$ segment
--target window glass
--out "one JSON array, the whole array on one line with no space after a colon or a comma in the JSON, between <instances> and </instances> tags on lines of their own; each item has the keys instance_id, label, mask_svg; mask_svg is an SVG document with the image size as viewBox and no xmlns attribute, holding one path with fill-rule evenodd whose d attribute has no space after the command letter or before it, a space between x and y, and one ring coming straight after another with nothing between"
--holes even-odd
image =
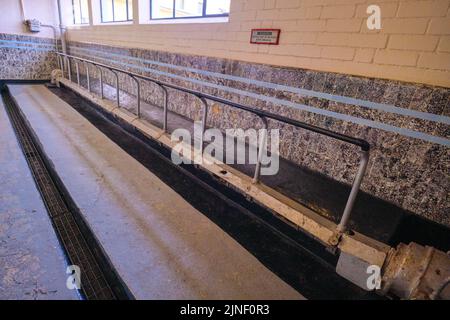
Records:
<instances>
[{"instance_id":1,"label":"window glass","mask_svg":"<svg viewBox=\"0 0 450 320\"><path fill-rule=\"evenodd\" d=\"M81 12L81 23L84 24L88 24L89 22L89 9L88 0L80 0Z\"/></svg>"},{"instance_id":2,"label":"window glass","mask_svg":"<svg viewBox=\"0 0 450 320\"><path fill-rule=\"evenodd\" d=\"M151 18L154 19L169 18L173 17L173 0L154 0L152 1L151 2Z\"/></svg>"},{"instance_id":3,"label":"window glass","mask_svg":"<svg viewBox=\"0 0 450 320\"><path fill-rule=\"evenodd\" d=\"M176 4L175 17L189 17L202 16L203 12L203 0L176 0Z\"/></svg>"},{"instance_id":4,"label":"window glass","mask_svg":"<svg viewBox=\"0 0 450 320\"><path fill-rule=\"evenodd\" d=\"M226 16L229 14L230 0L149 0L151 9L151 19L165 19L188 18L215 16Z\"/></svg>"},{"instance_id":5,"label":"window glass","mask_svg":"<svg viewBox=\"0 0 450 320\"><path fill-rule=\"evenodd\" d=\"M132 0L101 0L102 22L114 22L131 21L133 16Z\"/></svg>"},{"instance_id":6,"label":"window glass","mask_svg":"<svg viewBox=\"0 0 450 320\"><path fill-rule=\"evenodd\" d=\"M133 20L133 2L132 0L128 0L128 20Z\"/></svg>"},{"instance_id":7,"label":"window glass","mask_svg":"<svg viewBox=\"0 0 450 320\"><path fill-rule=\"evenodd\" d=\"M111 0L101 0L101 12L102 22L110 22L114 21L113 10L113 1Z\"/></svg>"},{"instance_id":8,"label":"window glass","mask_svg":"<svg viewBox=\"0 0 450 320\"><path fill-rule=\"evenodd\" d=\"M74 0L73 3L73 8L74 20L74 24L80 24L81 22L81 10L80 1L78 0Z\"/></svg>"},{"instance_id":9,"label":"window glass","mask_svg":"<svg viewBox=\"0 0 450 320\"><path fill-rule=\"evenodd\" d=\"M72 0L73 12L74 20L74 24L88 24L89 22L89 16L88 1L86 0Z\"/></svg>"},{"instance_id":10,"label":"window glass","mask_svg":"<svg viewBox=\"0 0 450 320\"><path fill-rule=\"evenodd\" d=\"M230 0L211 0L207 1L206 11L206 15L213 15L228 14L230 9Z\"/></svg>"},{"instance_id":11,"label":"window glass","mask_svg":"<svg viewBox=\"0 0 450 320\"><path fill-rule=\"evenodd\" d=\"M124 21L128 19L127 10L127 0L114 0L114 21Z\"/></svg>"}]
</instances>

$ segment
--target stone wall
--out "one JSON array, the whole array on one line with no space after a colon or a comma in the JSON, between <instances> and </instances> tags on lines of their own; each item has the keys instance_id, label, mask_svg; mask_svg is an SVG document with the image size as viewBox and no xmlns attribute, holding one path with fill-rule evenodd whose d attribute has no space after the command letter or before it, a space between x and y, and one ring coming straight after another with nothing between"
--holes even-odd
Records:
<instances>
[{"instance_id":1,"label":"stone wall","mask_svg":"<svg viewBox=\"0 0 450 320\"><path fill-rule=\"evenodd\" d=\"M70 42L71 54L139 73L161 80L221 97L257 108L266 110L338 132L367 140L372 146L370 161L363 185L363 190L437 222L450 225L449 203L450 179L450 89L417 84L274 66L223 59L138 49L131 49L84 43ZM357 148L304 130L272 121L269 126L281 128L281 156L298 164L323 173L342 182L351 183L356 171L359 158ZM235 111L229 107L213 104L207 123L221 128L258 127L260 121L249 113ZM194 97L170 90L170 109L194 119L200 119L200 104ZM143 99L161 105L162 96L159 87L146 84L143 88ZM121 76L121 88L131 93L135 92L132 80ZM112 84L114 78L106 73L106 80Z\"/></svg>"},{"instance_id":2,"label":"stone wall","mask_svg":"<svg viewBox=\"0 0 450 320\"><path fill-rule=\"evenodd\" d=\"M46 38L0 33L0 79L25 79L29 80L46 79L50 79L51 71L57 67L56 58L54 52L54 40L50 38Z\"/></svg>"}]
</instances>

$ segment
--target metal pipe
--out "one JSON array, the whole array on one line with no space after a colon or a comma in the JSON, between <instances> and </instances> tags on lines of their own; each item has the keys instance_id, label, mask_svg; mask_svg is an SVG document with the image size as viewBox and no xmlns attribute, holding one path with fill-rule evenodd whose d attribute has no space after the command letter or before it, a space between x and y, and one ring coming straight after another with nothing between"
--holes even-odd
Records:
<instances>
[{"instance_id":1,"label":"metal pipe","mask_svg":"<svg viewBox=\"0 0 450 320\"><path fill-rule=\"evenodd\" d=\"M57 33L56 28L54 25L48 24L41 24L40 27L51 28L53 31L54 40L55 48L55 52L58 53L58 48ZM20 2L21 17L24 24L26 24L26 20L25 6L23 0L18 1ZM60 68L61 70L63 69L61 68Z\"/></svg>"},{"instance_id":2,"label":"metal pipe","mask_svg":"<svg viewBox=\"0 0 450 320\"><path fill-rule=\"evenodd\" d=\"M27 20L26 19L25 8L23 0L19 0L21 15L23 21Z\"/></svg>"},{"instance_id":3,"label":"metal pipe","mask_svg":"<svg viewBox=\"0 0 450 320\"><path fill-rule=\"evenodd\" d=\"M78 60L75 60L76 69L77 81L78 86L81 86L80 77L79 67L79 63Z\"/></svg>"},{"instance_id":4,"label":"metal pipe","mask_svg":"<svg viewBox=\"0 0 450 320\"><path fill-rule=\"evenodd\" d=\"M215 102L220 103L261 116L282 122L314 132L345 142L358 146L364 151L370 151L370 145L367 141L335 132L316 126L289 118L284 117L278 114L272 113L262 110L260 110L231 101L197 91L188 89L164 82L135 73L123 70L103 64L95 62L94 61L67 55L71 57L80 59L80 61L86 61L92 64L98 65L102 67L129 75L133 75L137 78L161 85L167 88L177 90L210 100ZM58 53L61 55L66 55L64 54Z\"/></svg>"},{"instance_id":5,"label":"metal pipe","mask_svg":"<svg viewBox=\"0 0 450 320\"><path fill-rule=\"evenodd\" d=\"M163 128L164 132L167 132L168 128L168 89L161 85L162 90L163 88L164 94L164 100L163 102L164 104L163 109L164 107Z\"/></svg>"},{"instance_id":6,"label":"metal pipe","mask_svg":"<svg viewBox=\"0 0 450 320\"><path fill-rule=\"evenodd\" d=\"M263 153L265 148L266 148L266 144L268 129L268 122L266 118L264 117L260 117L263 122L264 126L263 136L260 141L258 153L258 157L254 175L253 180L252 182L255 184L259 182L261 170L261 165ZM249 148L251 147L250 145Z\"/></svg>"},{"instance_id":7,"label":"metal pipe","mask_svg":"<svg viewBox=\"0 0 450 320\"><path fill-rule=\"evenodd\" d=\"M90 77L89 67L89 63L85 63L86 68L87 84L88 91L91 92Z\"/></svg>"},{"instance_id":8,"label":"metal pipe","mask_svg":"<svg viewBox=\"0 0 450 320\"><path fill-rule=\"evenodd\" d=\"M54 39L55 51L57 53L59 52L58 49L57 31L55 26L48 24L41 24L41 27L45 27L50 28L53 30Z\"/></svg>"},{"instance_id":9,"label":"metal pipe","mask_svg":"<svg viewBox=\"0 0 450 320\"><path fill-rule=\"evenodd\" d=\"M68 77L69 81L72 81L71 68L71 66L70 59L66 57L67 61L67 63Z\"/></svg>"},{"instance_id":10,"label":"metal pipe","mask_svg":"<svg viewBox=\"0 0 450 320\"><path fill-rule=\"evenodd\" d=\"M63 53L65 54L67 53L67 49L66 45L64 29L62 15L61 3L60 0L57 0L58 15L59 21L60 36L62 48Z\"/></svg>"},{"instance_id":11,"label":"metal pipe","mask_svg":"<svg viewBox=\"0 0 450 320\"><path fill-rule=\"evenodd\" d=\"M168 120L168 91L166 87L158 83L155 83L162 89L163 93L163 131L166 132L167 132L168 126L167 124Z\"/></svg>"},{"instance_id":12,"label":"metal pipe","mask_svg":"<svg viewBox=\"0 0 450 320\"><path fill-rule=\"evenodd\" d=\"M208 111L208 104L206 99L202 97L198 97L197 95L197 99L198 98L202 101L203 105L202 125L202 131L200 139L200 149L202 152L203 155L204 145L204 134L206 130L206 126Z\"/></svg>"},{"instance_id":13,"label":"metal pipe","mask_svg":"<svg viewBox=\"0 0 450 320\"><path fill-rule=\"evenodd\" d=\"M103 80L103 71L102 67L98 66L97 67L99 71L100 87L101 98L102 100L104 99L104 95Z\"/></svg>"},{"instance_id":14,"label":"metal pipe","mask_svg":"<svg viewBox=\"0 0 450 320\"><path fill-rule=\"evenodd\" d=\"M64 65L63 61L63 57L60 57L60 59L58 59L58 63L60 67L60 69L62 72L62 78L65 78L64 72L65 73Z\"/></svg>"},{"instance_id":15,"label":"metal pipe","mask_svg":"<svg viewBox=\"0 0 450 320\"><path fill-rule=\"evenodd\" d=\"M119 77L117 72L112 69L108 69L115 75L116 79L116 97L117 107L120 107L120 96L119 81Z\"/></svg>"},{"instance_id":16,"label":"metal pipe","mask_svg":"<svg viewBox=\"0 0 450 320\"><path fill-rule=\"evenodd\" d=\"M140 118L141 110L141 96L140 83L138 79L133 76L130 77L135 81L135 82L137 86L137 117Z\"/></svg>"},{"instance_id":17,"label":"metal pipe","mask_svg":"<svg viewBox=\"0 0 450 320\"><path fill-rule=\"evenodd\" d=\"M369 151L361 151L361 158L360 163L357 174L354 180L350 194L345 207L344 212L340 221L336 229L337 233L342 233L346 231L348 226L349 221L352 210L365 173L369 159Z\"/></svg>"},{"instance_id":18,"label":"metal pipe","mask_svg":"<svg viewBox=\"0 0 450 320\"><path fill-rule=\"evenodd\" d=\"M59 69L63 72L63 78L64 76L64 72L63 61L62 63L63 57L59 55L56 57L58 57L57 60L59 65Z\"/></svg>"}]
</instances>

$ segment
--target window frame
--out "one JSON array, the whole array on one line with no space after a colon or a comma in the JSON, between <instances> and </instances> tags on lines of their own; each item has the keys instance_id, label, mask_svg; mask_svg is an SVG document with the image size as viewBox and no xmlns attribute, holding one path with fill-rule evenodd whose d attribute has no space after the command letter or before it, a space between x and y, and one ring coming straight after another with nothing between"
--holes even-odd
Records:
<instances>
[{"instance_id":1,"label":"window frame","mask_svg":"<svg viewBox=\"0 0 450 320\"><path fill-rule=\"evenodd\" d=\"M152 15L152 5L154 0L149 0L150 4L150 21L167 20L191 19L211 18L222 17L229 17L229 11L228 13L220 14L208 14L206 13L207 5L208 0L203 0L203 2L202 15L196 16L192 16L176 17L176 1L178 0L173 0L173 4L172 17L157 18L153 18Z\"/></svg>"},{"instance_id":2,"label":"window frame","mask_svg":"<svg viewBox=\"0 0 450 320\"><path fill-rule=\"evenodd\" d=\"M89 8L88 7L87 18L87 22L82 22L83 21L83 16L82 11L83 13L81 2L81 0L72 0L72 5L73 23L75 25L86 25L90 24L89 12ZM78 23L76 22L75 9L75 1L78 1L79 6L80 10L80 23Z\"/></svg>"},{"instance_id":3,"label":"window frame","mask_svg":"<svg viewBox=\"0 0 450 320\"><path fill-rule=\"evenodd\" d=\"M114 2L116 0L109 0L112 4L112 14L113 20L111 21L104 21L103 14L103 2L104 1L100 0L100 16L101 14L100 22L105 24L112 23L128 22L132 22L133 20L133 12L131 12L131 17L130 19L129 5L130 1L134 1L132 0L126 0L126 11L127 19L125 20L115 20L115 14L114 7L115 9Z\"/></svg>"}]
</instances>

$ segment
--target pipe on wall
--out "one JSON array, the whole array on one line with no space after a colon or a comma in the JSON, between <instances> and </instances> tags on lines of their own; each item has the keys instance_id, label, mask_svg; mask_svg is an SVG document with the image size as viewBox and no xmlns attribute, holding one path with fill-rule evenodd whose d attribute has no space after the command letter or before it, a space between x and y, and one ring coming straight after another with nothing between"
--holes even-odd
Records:
<instances>
[{"instance_id":1,"label":"pipe on wall","mask_svg":"<svg viewBox=\"0 0 450 320\"><path fill-rule=\"evenodd\" d=\"M62 46L62 50L65 55L67 52L66 42L65 37L65 29L63 25L62 14L61 4L61 0L57 0L58 14L59 21L60 37Z\"/></svg>"},{"instance_id":2,"label":"pipe on wall","mask_svg":"<svg viewBox=\"0 0 450 320\"><path fill-rule=\"evenodd\" d=\"M65 28L63 25L62 14L61 5L61 1L57 0L58 15L59 23L59 31L61 44L62 48L62 52L66 54L67 50L65 38ZM53 32L55 47L56 52L59 52L58 47L58 35L57 29L54 25L50 24L41 24L41 27L52 28ZM19 0L21 14L22 20L25 24L26 19L27 21L24 0Z\"/></svg>"},{"instance_id":3,"label":"pipe on wall","mask_svg":"<svg viewBox=\"0 0 450 320\"><path fill-rule=\"evenodd\" d=\"M19 0L20 8L21 15L22 21L25 21L26 20L25 9L24 3L23 0Z\"/></svg>"},{"instance_id":4,"label":"pipe on wall","mask_svg":"<svg viewBox=\"0 0 450 320\"><path fill-rule=\"evenodd\" d=\"M55 49L56 52L59 52L58 48L58 44L57 29L54 25L41 24L41 27L45 27L50 28L53 30L54 41Z\"/></svg>"}]
</instances>

